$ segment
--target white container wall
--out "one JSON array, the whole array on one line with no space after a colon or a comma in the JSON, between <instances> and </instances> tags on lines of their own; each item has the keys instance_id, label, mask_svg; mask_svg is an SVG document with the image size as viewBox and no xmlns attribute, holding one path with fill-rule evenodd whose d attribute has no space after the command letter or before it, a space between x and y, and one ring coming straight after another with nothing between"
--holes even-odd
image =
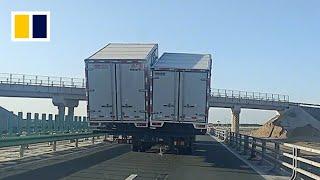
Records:
<instances>
[{"instance_id":1,"label":"white container wall","mask_svg":"<svg viewBox=\"0 0 320 180\"><path fill-rule=\"evenodd\" d=\"M195 125L206 124L208 120L208 98L210 93L211 55L175 53L164 53L156 63L152 67L152 98L151 103L152 107L151 118L151 125L158 126L162 126L163 122L176 123L191 123Z\"/></svg>"},{"instance_id":2,"label":"white container wall","mask_svg":"<svg viewBox=\"0 0 320 180\"><path fill-rule=\"evenodd\" d=\"M151 64L157 57L157 44L109 44L100 50L89 58L85 60L86 64L87 91L88 93L88 113L90 122L95 122L144 123L147 125L149 116L148 112L149 98L149 86L150 68Z\"/></svg>"},{"instance_id":3,"label":"white container wall","mask_svg":"<svg viewBox=\"0 0 320 180\"><path fill-rule=\"evenodd\" d=\"M116 95L114 87L115 87L115 66L114 64L99 62L101 63L87 63L87 85L89 100L88 106L89 110L88 109L89 115L91 120L116 120L116 105L115 107L116 101Z\"/></svg>"}]
</instances>

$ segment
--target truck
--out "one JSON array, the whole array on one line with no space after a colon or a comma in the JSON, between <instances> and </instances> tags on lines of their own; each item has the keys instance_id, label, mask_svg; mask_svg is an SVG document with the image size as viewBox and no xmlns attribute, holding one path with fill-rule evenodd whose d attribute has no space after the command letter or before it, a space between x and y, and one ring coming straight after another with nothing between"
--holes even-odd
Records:
<instances>
[{"instance_id":1,"label":"truck","mask_svg":"<svg viewBox=\"0 0 320 180\"><path fill-rule=\"evenodd\" d=\"M208 111L209 107L208 103L208 99L210 95L210 88L211 70L212 62L210 54L171 53L164 53L153 65L151 68L151 99L150 103L151 109L150 127L154 127L158 129L158 131L166 130L168 133L163 133L170 145L181 151L192 153L193 147L193 143L195 139L195 135L205 134L206 132L208 121Z\"/></svg>"},{"instance_id":2,"label":"truck","mask_svg":"<svg viewBox=\"0 0 320 180\"><path fill-rule=\"evenodd\" d=\"M132 151L145 151L157 144L161 144L169 149L178 152L192 152L195 135L206 133L206 127L208 120L208 97L210 93L211 60L211 56L207 54L165 53L158 59L158 45L154 43L147 44L133 43L110 43L85 60L86 68L86 87L88 98L88 104L87 108L88 112L89 124L95 131L103 132L112 135L132 138Z\"/></svg>"}]
</instances>

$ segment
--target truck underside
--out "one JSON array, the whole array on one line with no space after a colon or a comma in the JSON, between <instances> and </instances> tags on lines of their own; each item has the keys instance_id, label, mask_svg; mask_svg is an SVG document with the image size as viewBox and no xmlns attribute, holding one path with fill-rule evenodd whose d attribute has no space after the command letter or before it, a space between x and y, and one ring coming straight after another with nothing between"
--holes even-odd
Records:
<instances>
[{"instance_id":1,"label":"truck underside","mask_svg":"<svg viewBox=\"0 0 320 180\"><path fill-rule=\"evenodd\" d=\"M180 154L191 154L193 150L193 144L195 140L195 135L202 135L206 133L206 129L195 129L193 124L178 123L165 123L161 128L149 127L137 127L132 123L102 123L102 127L95 127L96 131L100 132L104 132L110 135L121 136L127 137L128 136L132 137L132 151L138 151L143 152L148 150L156 145L168 152L174 152Z\"/></svg>"}]
</instances>

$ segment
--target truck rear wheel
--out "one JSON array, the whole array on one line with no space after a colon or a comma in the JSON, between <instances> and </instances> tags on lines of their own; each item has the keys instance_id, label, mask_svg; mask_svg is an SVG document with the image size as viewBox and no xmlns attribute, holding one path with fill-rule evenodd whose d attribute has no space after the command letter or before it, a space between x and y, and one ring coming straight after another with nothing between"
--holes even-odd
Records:
<instances>
[{"instance_id":1,"label":"truck rear wheel","mask_svg":"<svg viewBox=\"0 0 320 180\"><path fill-rule=\"evenodd\" d=\"M177 154L185 154L189 155L193 154L194 150L194 146L195 136L190 136L192 137L184 137L175 139L174 144L174 149L175 149Z\"/></svg>"},{"instance_id":2,"label":"truck rear wheel","mask_svg":"<svg viewBox=\"0 0 320 180\"><path fill-rule=\"evenodd\" d=\"M146 141L142 141L142 138L138 137L132 137L132 151L139 152L144 152L152 146L152 143Z\"/></svg>"},{"instance_id":3,"label":"truck rear wheel","mask_svg":"<svg viewBox=\"0 0 320 180\"><path fill-rule=\"evenodd\" d=\"M135 137L132 137L132 151L137 152L139 152L141 147L141 143L139 142L141 142L139 138Z\"/></svg>"}]
</instances>

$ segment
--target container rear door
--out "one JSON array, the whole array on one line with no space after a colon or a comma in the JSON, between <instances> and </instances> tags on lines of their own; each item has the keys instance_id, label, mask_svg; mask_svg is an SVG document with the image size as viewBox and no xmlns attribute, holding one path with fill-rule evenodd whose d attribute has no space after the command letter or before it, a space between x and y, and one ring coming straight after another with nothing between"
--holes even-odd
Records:
<instances>
[{"instance_id":1,"label":"container rear door","mask_svg":"<svg viewBox=\"0 0 320 180\"><path fill-rule=\"evenodd\" d=\"M152 110L153 108L152 116L152 120L155 121L177 121L177 116L178 116L177 112L178 102L177 100L178 96L178 73L176 72L164 71L152 71L153 75L152 96Z\"/></svg>"},{"instance_id":2,"label":"container rear door","mask_svg":"<svg viewBox=\"0 0 320 180\"><path fill-rule=\"evenodd\" d=\"M115 65L111 64L103 63L88 63L87 72L88 89L89 103L88 101L89 107L89 114L90 120L115 120L115 98L114 89L115 85L114 76L114 69Z\"/></svg>"},{"instance_id":3,"label":"container rear door","mask_svg":"<svg viewBox=\"0 0 320 180\"><path fill-rule=\"evenodd\" d=\"M127 121L147 121L146 106L146 98L145 98L147 91L145 87L145 80L144 63L133 63L131 64L117 64L117 82L118 102L118 116L118 120Z\"/></svg>"},{"instance_id":4,"label":"container rear door","mask_svg":"<svg viewBox=\"0 0 320 180\"><path fill-rule=\"evenodd\" d=\"M179 120L182 121L187 122L191 122L206 123L207 119L206 115L207 109L207 73L195 72L180 72L180 92L179 115Z\"/></svg>"}]
</instances>

